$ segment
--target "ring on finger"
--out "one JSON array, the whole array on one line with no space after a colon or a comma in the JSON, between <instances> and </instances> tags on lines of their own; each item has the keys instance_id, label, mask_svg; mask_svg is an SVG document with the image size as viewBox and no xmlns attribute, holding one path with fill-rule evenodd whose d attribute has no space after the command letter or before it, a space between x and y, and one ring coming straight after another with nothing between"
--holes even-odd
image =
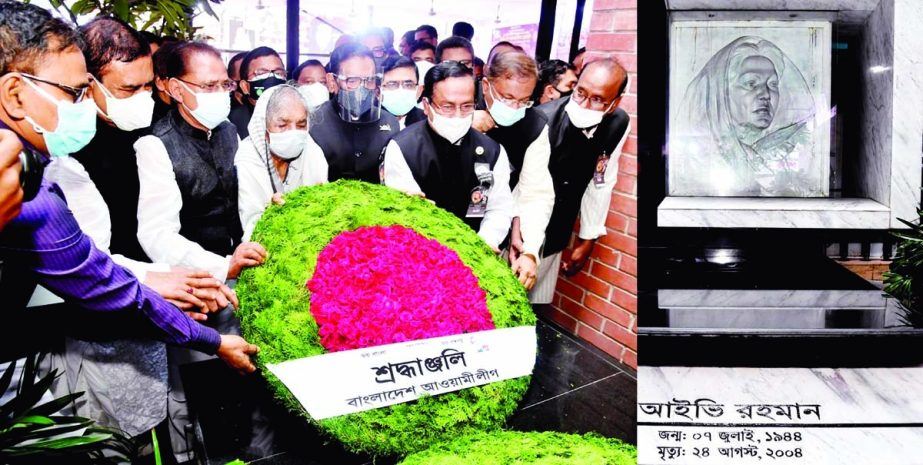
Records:
<instances>
[{"instance_id":1,"label":"ring on finger","mask_svg":"<svg viewBox=\"0 0 923 465\"><path fill-rule=\"evenodd\" d=\"M191 287L187 289L186 292L193 295L195 294L195 288L193 288Z\"/></svg>"}]
</instances>

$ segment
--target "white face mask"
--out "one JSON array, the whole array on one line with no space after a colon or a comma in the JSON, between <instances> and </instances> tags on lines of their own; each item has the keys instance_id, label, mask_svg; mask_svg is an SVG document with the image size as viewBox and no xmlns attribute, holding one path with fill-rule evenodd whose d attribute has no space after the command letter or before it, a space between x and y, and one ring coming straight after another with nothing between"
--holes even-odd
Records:
<instances>
[{"instance_id":1,"label":"white face mask","mask_svg":"<svg viewBox=\"0 0 923 465\"><path fill-rule=\"evenodd\" d=\"M152 97L152 92L148 91L139 92L129 97L121 99L115 98L107 88L94 76L93 78L105 95L105 99L107 111L105 114L101 113L109 119L120 129L124 131L131 131L150 126L152 119L155 103Z\"/></svg>"},{"instance_id":2,"label":"white face mask","mask_svg":"<svg viewBox=\"0 0 923 465\"><path fill-rule=\"evenodd\" d=\"M269 150L275 156L283 160L292 160L299 157L304 150L307 141L308 131L296 129L275 133L269 133Z\"/></svg>"},{"instance_id":3,"label":"white face mask","mask_svg":"<svg viewBox=\"0 0 923 465\"><path fill-rule=\"evenodd\" d=\"M433 117L429 122L435 132L450 142L455 143L466 135L470 129L473 121L473 113L465 117L457 118L451 118L438 114L430 105L430 112Z\"/></svg>"},{"instance_id":4,"label":"white face mask","mask_svg":"<svg viewBox=\"0 0 923 465\"><path fill-rule=\"evenodd\" d=\"M428 71L436 66L434 64L424 60L414 62L417 68L419 76L419 81L420 83L424 82L425 77Z\"/></svg>"},{"instance_id":5,"label":"white face mask","mask_svg":"<svg viewBox=\"0 0 923 465\"><path fill-rule=\"evenodd\" d=\"M314 111L318 107L325 102L329 100L329 90L323 83L316 83L298 86L298 90L306 101L310 111Z\"/></svg>"},{"instance_id":6,"label":"white face mask","mask_svg":"<svg viewBox=\"0 0 923 465\"><path fill-rule=\"evenodd\" d=\"M608 109L603 111L593 110L587 109L580 106L573 99L572 95L570 99L566 105L565 110L572 124L579 129L585 129L600 124Z\"/></svg>"},{"instance_id":7,"label":"white face mask","mask_svg":"<svg viewBox=\"0 0 923 465\"><path fill-rule=\"evenodd\" d=\"M382 105L391 113L395 116L404 116L413 109L417 102L417 94L415 90L399 89L395 90L382 90Z\"/></svg>"},{"instance_id":8,"label":"white face mask","mask_svg":"<svg viewBox=\"0 0 923 465\"><path fill-rule=\"evenodd\" d=\"M226 120L230 112L230 92L222 92L208 93L202 92L198 93L191 90L184 82L177 80L188 91L195 96L198 104L196 110L192 110L184 102L183 105L192 115L197 121L209 130L212 130Z\"/></svg>"}]
</instances>

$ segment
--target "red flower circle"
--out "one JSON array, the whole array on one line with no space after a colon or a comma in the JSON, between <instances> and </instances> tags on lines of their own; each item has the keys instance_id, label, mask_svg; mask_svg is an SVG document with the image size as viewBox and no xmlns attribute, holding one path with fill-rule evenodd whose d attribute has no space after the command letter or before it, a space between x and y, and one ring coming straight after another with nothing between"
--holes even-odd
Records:
<instances>
[{"instance_id":1,"label":"red flower circle","mask_svg":"<svg viewBox=\"0 0 923 465\"><path fill-rule=\"evenodd\" d=\"M477 279L454 251L403 226L373 226L342 233L332 240L318 256L316 269L307 286L311 293L311 312L318 324L321 344L330 352L492 329L494 325L486 305L485 293L478 285Z\"/></svg>"}]
</instances>

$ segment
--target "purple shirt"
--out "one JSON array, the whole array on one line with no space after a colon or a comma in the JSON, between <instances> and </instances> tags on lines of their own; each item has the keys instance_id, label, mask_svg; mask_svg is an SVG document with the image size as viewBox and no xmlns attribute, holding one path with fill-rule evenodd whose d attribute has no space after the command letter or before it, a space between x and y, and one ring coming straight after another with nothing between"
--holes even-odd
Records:
<instances>
[{"instance_id":1,"label":"purple shirt","mask_svg":"<svg viewBox=\"0 0 923 465\"><path fill-rule=\"evenodd\" d=\"M96 248L91 239L82 232L75 218L68 208L63 194L56 185L44 181L36 198L23 204L21 213L0 232L0 258L4 263L4 273L26 270L36 275L39 283L58 296L87 310L109 312L130 310L139 312L158 329L162 341L214 355L220 344L220 336L214 329L200 325L148 287L143 285L126 269L116 264L108 255Z\"/></svg>"}]
</instances>

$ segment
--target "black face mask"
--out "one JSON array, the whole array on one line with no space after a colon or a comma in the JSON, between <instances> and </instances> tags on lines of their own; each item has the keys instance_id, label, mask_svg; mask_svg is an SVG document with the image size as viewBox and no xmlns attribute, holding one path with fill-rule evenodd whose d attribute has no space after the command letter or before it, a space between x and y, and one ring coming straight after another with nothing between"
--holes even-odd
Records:
<instances>
[{"instance_id":1,"label":"black face mask","mask_svg":"<svg viewBox=\"0 0 923 465\"><path fill-rule=\"evenodd\" d=\"M553 89L560 93L560 97L558 98L566 98L570 96L573 92L573 90L567 91L562 91L556 88Z\"/></svg>"},{"instance_id":2,"label":"black face mask","mask_svg":"<svg viewBox=\"0 0 923 465\"><path fill-rule=\"evenodd\" d=\"M287 81L271 74L270 76L262 79L252 80L248 81L250 88L249 97L254 100L258 100L264 91L268 89L285 83Z\"/></svg>"}]
</instances>

